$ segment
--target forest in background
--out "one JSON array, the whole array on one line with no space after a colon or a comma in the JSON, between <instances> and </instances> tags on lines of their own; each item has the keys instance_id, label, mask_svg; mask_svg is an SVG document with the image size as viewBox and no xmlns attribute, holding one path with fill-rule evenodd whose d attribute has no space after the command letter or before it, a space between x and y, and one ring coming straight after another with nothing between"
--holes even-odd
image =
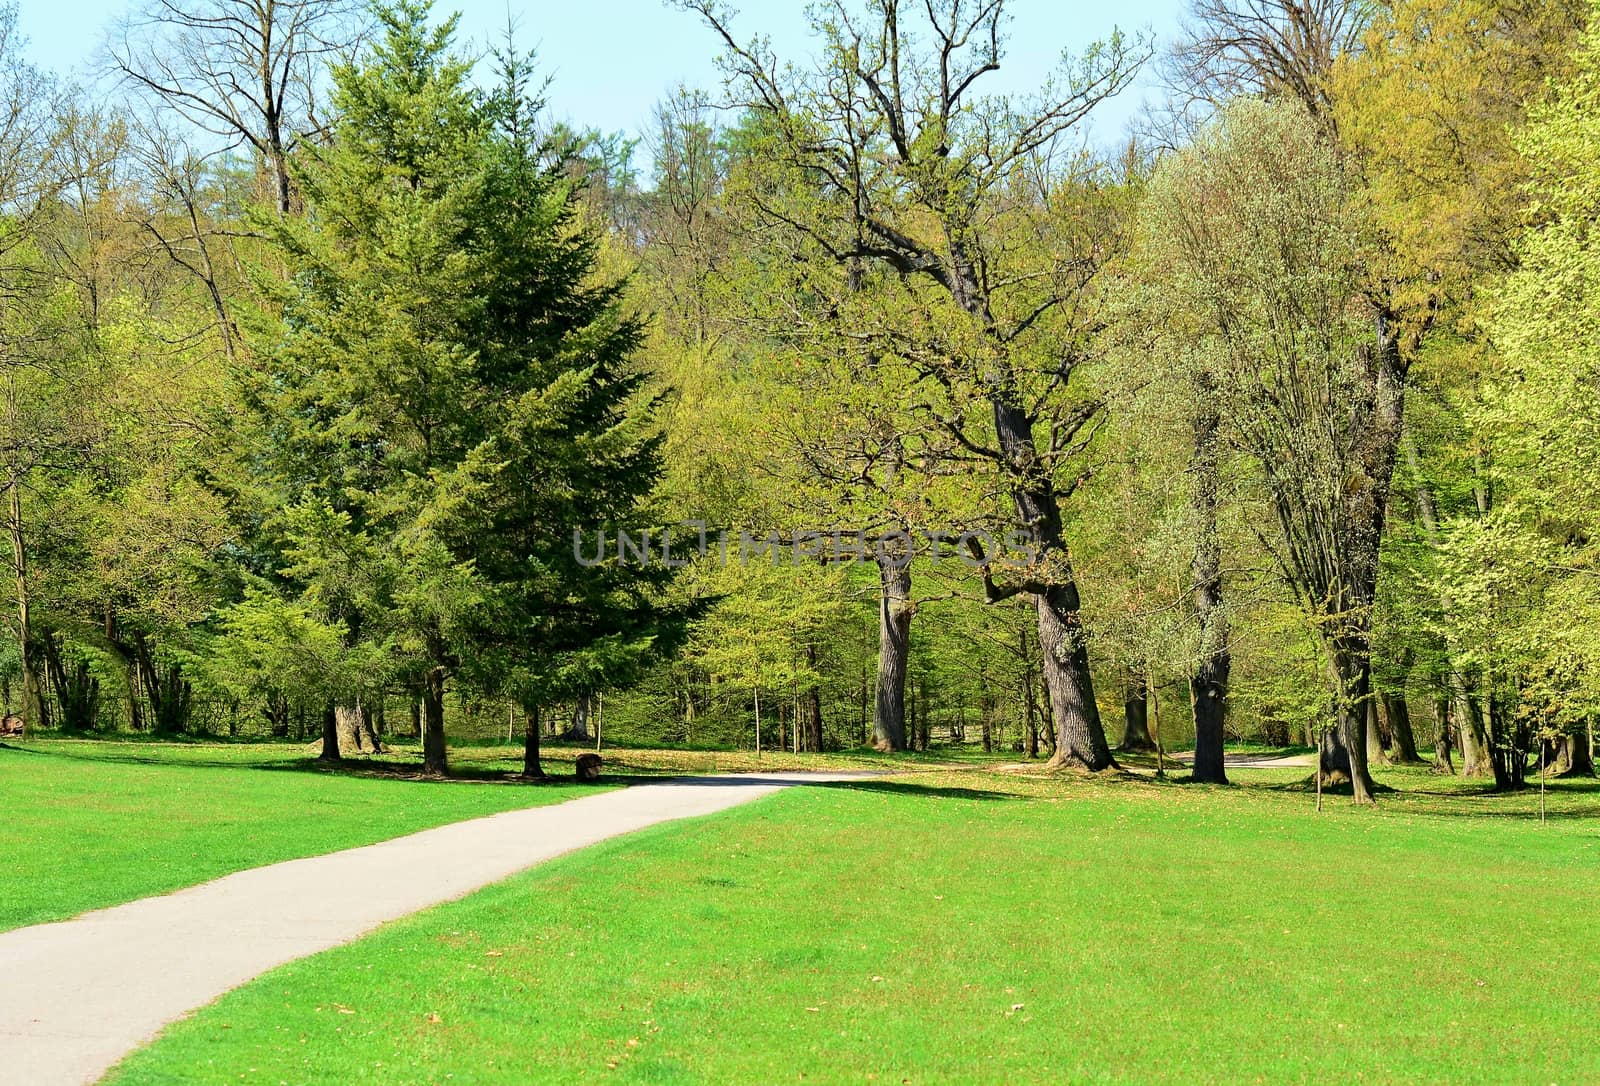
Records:
<instances>
[{"instance_id":1,"label":"forest in background","mask_svg":"<svg viewBox=\"0 0 1600 1086\"><path fill-rule=\"evenodd\" d=\"M0 20L0 482L13 567L0 681L14 726L60 731L319 738L329 759L415 736L429 773L447 770L447 742L522 737L533 777L542 735L662 744L908 749L957 740L1098 771L1123 750L1193 744L1195 779L1222 782L1225 739L1319 746L1322 777L1370 800L1369 764L1422 760L1514 790L1532 769L1591 774L1600 671L1595 518L1600 310L1600 45L1591 5L1560 0L1199 0L1172 42L1129 31L1073 56L1032 96L985 95L1014 24L1002 0L821 4L808 42L753 42L715 0L680 0L725 68L723 88L679 90L659 103L645 144L548 120L539 61L509 38L484 58L462 54L448 16L417 0L151 0L108 34L96 94L28 65L11 9ZM646 561L616 543L706 526L777 543L752 561ZM1150 64L1170 93L1122 148L1086 143L1083 122ZM811 533L850 533L865 557L840 556Z\"/></svg>"}]
</instances>

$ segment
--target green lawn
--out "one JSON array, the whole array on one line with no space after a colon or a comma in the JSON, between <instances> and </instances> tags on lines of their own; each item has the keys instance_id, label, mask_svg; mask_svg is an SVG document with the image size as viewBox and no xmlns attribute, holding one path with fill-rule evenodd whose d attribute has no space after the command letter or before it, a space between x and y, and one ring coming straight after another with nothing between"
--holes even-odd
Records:
<instances>
[{"instance_id":1,"label":"green lawn","mask_svg":"<svg viewBox=\"0 0 1600 1086\"><path fill-rule=\"evenodd\" d=\"M573 759L586 748L552 744L544 761L552 780L538 786L508 779L521 770L521 746L462 746L451 751L452 770L461 779L443 782L418 779L419 752L402 740L383 756L356 756L335 772L315 761L319 744L45 740L0 744L0 930L69 917L81 912L199 883L244 868L361 845L462 819L575 798L609 785L579 785L571 779ZM808 768L869 768L886 764L886 757L870 751L824 755L607 748L605 774L614 781L667 774ZM942 758L982 758L982 753L950 752ZM916 765L936 765L935 756L917 756Z\"/></svg>"},{"instance_id":2,"label":"green lawn","mask_svg":"<svg viewBox=\"0 0 1600 1086\"><path fill-rule=\"evenodd\" d=\"M0 746L0 930L71 916L81 912L191 885L240 869L370 843L457 820L572 798L600 787L568 781L539 786L473 780L441 783L402 778L383 766L355 766L346 774L320 770L299 745L175 744L44 740Z\"/></svg>"},{"instance_id":3,"label":"green lawn","mask_svg":"<svg viewBox=\"0 0 1600 1086\"><path fill-rule=\"evenodd\" d=\"M1218 789L1130 780L1035 779L972 771L794 790L708 820L670 824L588 849L259 979L170 1030L111 1076L121 1086L180 1083L889 1082L1600 1081L1600 1051L1590 1041L1600 985L1593 921L1600 896L1600 796L1593 782L1552 788L1549 823L1537 822L1537 796L1487 797L1419 771L1381 771L1380 779L1410 789L1371 812L1335 798L1319 817L1289 770L1236 774L1254 786Z\"/></svg>"}]
</instances>

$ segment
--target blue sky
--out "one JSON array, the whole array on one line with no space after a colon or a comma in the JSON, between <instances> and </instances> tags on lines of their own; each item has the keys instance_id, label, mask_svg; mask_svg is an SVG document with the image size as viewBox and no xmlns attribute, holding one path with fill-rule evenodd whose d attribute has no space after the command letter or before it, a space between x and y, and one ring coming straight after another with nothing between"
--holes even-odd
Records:
<instances>
[{"instance_id":1,"label":"blue sky","mask_svg":"<svg viewBox=\"0 0 1600 1086\"><path fill-rule=\"evenodd\" d=\"M542 67L555 78L548 99L553 113L578 125L636 133L647 125L652 106L678 83L717 89L716 43L694 17L667 7L663 0L440 0L438 11L462 11L461 36L480 45L498 39L509 14L518 22L520 41L538 48ZM1037 84L1065 47L1075 51L1118 26L1126 30L1147 27L1162 35L1173 30L1186 0L1125 0L1095 5L1078 0L1012 0L1011 42L1001 71L990 78L990 90L1026 90ZM19 0L20 21L34 63L66 74L81 69L101 44L106 27L127 11L129 0ZM743 38L759 32L770 35L782 54L795 55L810 48L800 0L742 0L737 25ZM1106 108L1092 131L1098 141L1112 141L1139 106L1139 90Z\"/></svg>"}]
</instances>

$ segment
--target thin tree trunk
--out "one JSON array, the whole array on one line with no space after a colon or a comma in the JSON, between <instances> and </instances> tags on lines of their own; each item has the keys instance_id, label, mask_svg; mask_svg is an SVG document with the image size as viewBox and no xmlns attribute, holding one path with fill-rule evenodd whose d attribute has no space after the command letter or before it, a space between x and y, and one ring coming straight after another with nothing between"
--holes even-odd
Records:
<instances>
[{"instance_id":1,"label":"thin tree trunk","mask_svg":"<svg viewBox=\"0 0 1600 1086\"><path fill-rule=\"evenodd\" d=\"M1036 759L1039 754L1039 733L1032 677L1031 672L1025 676L1025 707L1026 753L1028 760Z\"/></svg>"},{"instance_id":2,"label":"thin tree trunk","mask_svg":"<svg viewBox=\"0 0 1600 1086\"><path fill-rule=\"evenodd\" d=\"M524 752L522 776L528 779L543 779L545 775L541 762L540 739L540 711L538 705L524 706Z\"/></svg>"},{"instance_id":3,"label":"thin tree trunk","mask_svg":"<svg viewBox=\"0 0 1600 1086\"><path fill-rule=\"evenodd\" d=\"M882 751L902 751L906 749L906 714L905 691L911 625L915 607L911 599L911 573L907 554L902 561L890 556L878 559L880 577L879 644L873 746Z\"/></svg>"},{"instance_id":4,"label":"thin tree trunk","mask_svg":"<svg viewBox=\"0 0 1600 1086\"><path fill-rule=\"evenodd\" d=\"M426 775L443 777L448 771L446 741L444 723L444 701L446 670L443 666L435 666L428 669L424 677L422 693L422 726L423 770Z\"/></svg>"},{"instance_id":5,"label":"thin tree trunk","mask_svg":"<svg viewBox=\"0 0 1600 1086\"><path fill-rule=\"evenodd\" d=\"M1450 699L1443 697L1437 697L1434 704L1434 754L1433 771L1437 773L1447 773L1453 775L1455 771L1451 754L1451 746L1449 732L1449 719Z\"/></svg>"},{"instance_id":6,"label":"thin tree trunk","mask_svg":"<svg viewBox=\"0 0 1600 1086\"><path fill-rule=\"evenodd\" d=\"M1460 655L1454 642L1445 645L1450 662L1449 678L1452 700L1452 710L1460 740L1463 776L1479 776L1491 772L1481 714L1472 695L1470 683L1455 659ZM1413 493L1419 518L1430 547L1437 551L1441 546L1437 512L1433 495L1421 472L1420 461L1414 442L1408 438L1403 441L1403 451L1413 479ZM1454 602L1448 593L1441 593L1441 604L1447 621L1454 617Z\"/></svg>"},{"instance_id":7,"label":"thin tree trunk","mask_svg":"<svg viewBox=\"0 0 1600 1086\"><path fill-rule=\"evenodd\" d=\"M13 478L10 485L10 532L14 558L15 587L18 617L18 638L22 685L22 714L24 735L33 729L45 726L43 692L37 668L37 656L34 645L30 609L31 600L20 496L20 480Z\"/></svg>"},{"instance_id":8,"label":"thin tree trunk","mask_svg":"<svg viewBox=\"0 0 1600 1086\"><path fill-rule=\"evenodd\" d=\"M1037 759L1039 752L1039 738L1038 719L1031 648L1027 636L1027 631L1024 626L1019 632L1019 654L1023 662L1023 676L1022 680L1026 735L1026 754L1029 759Z\"/></svg>"},{"instance_id":9,"label":"thin tree trunk","mask_svg":"<svg viewBox=\"0 0 1600 1086\"><path fill-rule=\"evenodd\" d=\"M1486 697L1490 745L1489 754L1495 791L1502 792L1519 790L1526 786L1526 745L1512 721L1502 699L1496 696L1491 675Z\"/></svg>"},{"instance_id":10,"label":"thin tree trunk","mask_svg":"<svg viewBox=\"0 0 1600 1086\"><path fill-rule=\"evenodd\" d=\"M822 704L819 685L813 681L806 691L807 728L805 748L813 753L822 753L824 732ZM815 644L807 644L806 649L807 662L813 674L816 674L817 660L817 650Z\"/></svg>"},{"instance_id":11,"label":"thin tree trunk","mask_svg":"<svg viewBox=\"0 0 1600 1086\"><path fill-rule=\"evenodd\" d=\"M919 711L917 717L917 740L916 749L925 753L929 748L931 733L931 724L927 686L927 677L924 673L918 676L918 695Z\"/></svg>"}]
</instances>

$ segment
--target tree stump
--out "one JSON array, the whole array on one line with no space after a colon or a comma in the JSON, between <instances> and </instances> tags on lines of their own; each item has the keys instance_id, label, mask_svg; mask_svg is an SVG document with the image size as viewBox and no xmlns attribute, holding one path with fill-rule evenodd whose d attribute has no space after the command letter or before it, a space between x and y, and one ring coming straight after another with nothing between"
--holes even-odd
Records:
<instances>
[{"instance_id":1,"label":"tree stump","mask_svg":"<svg viewBox=\"0 0 1600 1086\"><path fill-rule=\"evenodd\" d=\"M601 756L595 753L585 753L578 757L575 764L575 776L580 781L593 781L599 779L602 762Z\"/></svg>"}]
</instances>

